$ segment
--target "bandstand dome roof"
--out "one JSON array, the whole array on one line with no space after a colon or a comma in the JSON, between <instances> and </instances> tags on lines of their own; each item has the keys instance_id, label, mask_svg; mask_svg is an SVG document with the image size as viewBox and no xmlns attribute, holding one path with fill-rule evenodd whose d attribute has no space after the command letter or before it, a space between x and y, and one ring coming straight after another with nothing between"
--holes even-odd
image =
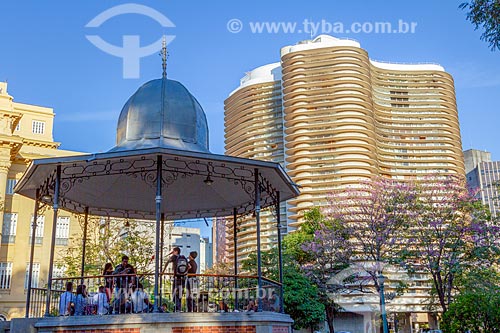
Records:
<instances>
[{"instance_id":1,"label":"bandstand dome roof","mask_svg":"<svg viewBox=\"0 0 500 333\"><path fill-rule=\"evenodd\" d=\"M128 100L122 109L118 121L116 146L110 151L120 151L143 148L169 148L201 152L209 152L208 129L206 117L202 107L193 95L180 82L164 78L151 80L140 87Z\"/></svg>"},{"instance_id":2,"label":"bandstand dome roof","mask_svg":"<svg viewBox=\"0 0 500 333\"><path fill-rule=\"evenodd\" d=\"M161 188L161 212L166 218L177 219L224 216L249 213L255 210L255 184L260 189L261 207L273 206L276 202L287 200L300 194L297 187L278 163L260 161L210 153L208 145L208 127L204 111L193 95L179 82L167 79L165 74L163 78L150 81L141 86L128 100L121 111L118 122L116 146L108 152L34 160L14 189L16 193L50 205L56 196L55 188L60 185L58 207L74 213L87 212L92 215L147 219L154 219L157 213L158 187Z\"/></svg>"}]
</instances>

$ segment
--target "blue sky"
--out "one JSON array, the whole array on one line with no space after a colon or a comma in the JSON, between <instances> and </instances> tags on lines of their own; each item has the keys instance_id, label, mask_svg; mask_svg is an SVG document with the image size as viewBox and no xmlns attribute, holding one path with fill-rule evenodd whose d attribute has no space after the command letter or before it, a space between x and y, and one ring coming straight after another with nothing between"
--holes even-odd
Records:
<instances>
[{"instance_id":1,"label":"blue sky","mask_svg":"<svg viewBox=\"0 0 500 333\"><path fill-rule=\"evenodd\" d=\"M64 149L92 152L106 151L114 145L116 122L122 106L130 95L143 83L161 75L161 62L157 53L140 59L140 77L136 79L124 79L122 73L122 60L98 49L87 40L85 36L95 34L111 44L122 45L122 35L139 35L142 46L156 41L162 34L174 35L175 39L169 44L168 77L181 81L197 98L205 109L210 127L211 151L223 154L223 101L238 84L245 72L263 64L278 61L280 48L310 37L309 33L251 33L250 22L295 22L300 25L306 19L313 22L339 22L348 27L354 22L417 22L415 32L406 34L342 33L333 35L358 40L372 59L395 62L437 62L454 76L464 149L475 148L491 151L494 159L500 159L500 113L496 102L500 91L500 52L491 52L486 44L478 39L480 35L465 18L465 13L458 9L459 1L384 1L378 0L356 1L315 1L310 3L286 1L182 1L178 0L150 1L76 1L58 0L46 1L11 0L3 1L0 13L0 80L8 80L10 93L16 101L53 107L56 113L54 136ZM125 3L143 4L157 10L169 19L176 27L165 28L151 18L135 14L126 14L112 18L97 28L85 28L89 21L108 8ZM227 28L227 21L237 18L244 24L241 33L230 33Z\"/></svg>"},{"instance_id":2,"label":"blue sky","mask_svg":"<svg viewBox=\"0 0 500 333\"><path fill-rule=\"evenodd\" d=\"M175 0L130 2L148 6L160 12L176 26L165 28L149 17L135 14L126 14L112 18L97 28L84 27L97 15L109 8L129 2L113 0L74 1L60 0L45 1L10 0L2 2L0 13L0 80L9 82L9 93L19 102L53 107L56 113L54 133L55 140L62 142L61 148L86 152L106 151L114 146L116 122L122 106L140 85L161 75L161 61L157 53L140 59L140 77L136 79L124 79L122 73L122 60L98 49L87 40L86 35L98 35L110 44L121 45L123 35L139 35L141 46L155 42L163 33L176 38L169 44L168 76L182 82L200 101L208 117L212 152L223 153L223 101L238 84L245 72L261 65L278 61L280 48L310 37L310 33L252 33L249 22L290 22L299 25L306 19L312 22L342 23L347 29L353 22L390 22L397 25L398 20L418 23L414 33L399 34L353 33L338 33L333 35L358 40L372 59L395 62L430 62L439 63L454 76L464 149L475 148L491 151L495 160L500 160L500 114L497 101L500 90L500 52L491 52L486 44L478 39L480 35L465 18L465 13L458 9L460 1L385 1L377 0L355 1L316 1L307 3L296 1L185 1ZM241 33L228 32L227 22L237 18L242 24Z\"/></svg>"}]
</instances>

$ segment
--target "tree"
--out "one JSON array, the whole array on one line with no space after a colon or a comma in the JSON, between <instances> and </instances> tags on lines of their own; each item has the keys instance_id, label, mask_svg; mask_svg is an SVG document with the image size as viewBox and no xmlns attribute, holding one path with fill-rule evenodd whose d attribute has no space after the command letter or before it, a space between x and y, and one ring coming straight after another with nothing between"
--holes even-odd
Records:
<instances>
[{"instance_id":1,"label":"tree","mask_svg":"<svg viewBox=\"0 0 500 333\"><path fill-rule=\"evenodd\" d=\"M481 292L475 293L464 293L459 296L451 303L448 311L443 315L442 326L445 333L460 333L464 332L477 333L496 333L500 332L500 294L498 290L496 293Z\"/></svg>"},{"instance_id":2,"label":"tree","mask_svg":"<svg viewBox=\"0 0 500 333\"><path fill-rule=\"evenodd\" d=\"M325 322L325 305L318 300L318 289L297 267L285 266L283 275L284 299L284 311L291 316L294 321L293 328L296 329L307 328L316 329L319 324Z\"/></svg>"},{"instance_id":3,"label":"tree","mask_svg":"<svg viewBox=\"0 0 500 333\"><path fill-rule=\"evenodd\" d=\"M490 293L498 293L500 290L500 272L495 268L486 268L480 267L474 267L466 272L457 276L456 282L456 286L460 294L469 293L479 293L483 292Z\"/></svg>"},{"instance_id":4,"label":"tree","mask_svg":"<svg viewBox=\"0 0 500 333\"><path fill-rule=\"evenodd\" d=\"M217 262L210 268L205 270L205 274L222 275L230 275L234 274L234 266L228 262Z\"/></svg>"},{"instance_id":5,"label":"tree","mask_svg":"<svg viewBox=\"0 0 500 333\"><path fill-rule=\"evenodd\" d=\"M420 184L420 194L415 216L412 227L415 237L409 239L414 243L408 250L406 259L412 270L428 273L432 279L433 290L437 299L437 303L444 314L447 310L457 291L457 279L462 275L475 269L490 269L499 255L498 242L499 228L491 218L490 214L466 187L464 179L448 176L450 177L429 177Z\"/></svg>"},{"instance_id":6,"label":"tree","mask_svg":"<svg viewBox=\"0 0 500 333\"><path fill-rule=\"evenodd\" d=\"M334 332L334 317L341 309L332 296L332 294L336 294L343 290L344 281L336 282L332 282L332 278L346 268L352 254L350 246L345 246L349 236L344 232L345 228L336 220L331 221L327 221L323 215L313 213L306 215L306 225L310 226L314 225L318 228L314 231L314 237L303 243L301 247L302 251L308 254L306 256L302 256L308 260L300 266L308 278L318 287L318 298L324 307L328 326L330 332Z\"/></svg>"},{"instance_id":7,"label":"tree","mask_svg":"<svg viewBox=\"0 0 500 333\"><path fill-rule=\"evenodd\" d=\"M459 8L467 10L467 19L475 26L475 30L481 27L484 29L480 39L489 43L491 50L500 49L500 0L471 0L473 1L464 2L460 4Z\"/></svg>"},{"instance_id":8,"label":"tree","mask_svg":"<svg viewBox=\"0 0 500 333\"><path fill-rule=\"evenodd\" d=\"M130 262L136 269L140 273L149 273L153 271L155 245L153 228L148 225L155 222L147 221L127 220L110 218L106 219L97 217L89 217L88 221L84 272L85 275L101 275L104 265L109 262L116 266L121 260L121 256L125 254L130 257ZM81 270L83 224L84 222L82 217L78 216L81 232L77 236L70 239L69 246L61 251L61 258L58 262L58 265L65 267L67 276L80 276Z\"/></svg>"},{"instance_id":9,"label":"tree","mask_svg":"<svg viewBox=\"0 0 500 333\"><path fill-rule=\"evenodd\" d=\"M306 251L302 248L302 245L313 240L315 236L315 231L319 229L321 225L324 221L324 217L318 207L315 207L304 213L304 221L297 231L291 233L286 235L283 240L283 250L285 254L294 260L301 266L311 259L310 252Z\"/></svg>"},{"instance_id":10,"label":"tree","mask_svg":"<svg viewBox=\"0 0 500 333\"><path fill-rule=\"evenodd\" d=\"M295 261L289 254L285 252L283 260L284 264L283 271L283 296L284 311L291 316L294 321L294 329L308 328L314 328L325 319L325 310L323 304L318 301L318 289L300 270L298 265ZM276 248L261 253L262 269L263 276L278 281L279 279L279 273L276 268L278 265L278 253ZM257 267L257 258L255 253L251 253L248 258L242 262L242 269L256 275Z\"/></svg>"},{"instance_id":11,"label":"tree","mask_svg":"<svg viewBox=\"0 0 500 333\"><path fill-rule=\"evenodd\" d=\"M495 269L486 269L476 268L458 277L457 284L460 293L450 305L448 310L443 316L442 325L446 332L455 333L459 333L469 331L472 333L498 333L500 329L500 273Z\"/></svg>"},{"instance_id":12,"label":"tree","mask_svg":"<svg viewBox=\"0 0 500 333\"><path fill-rule=\"evenodd\" d=\"M353 289L365 292L375 292L369 288L373 286L378 294L380 287L378 278L387 266L393 264L399 264L400 253L404 250L406 244L405 231L409 225L409 221L412 216L413 206L416 201L416 189L410 184L396 182L392 180L383 178L377 178L370 181L362 182L359 186L336 191L331 194L328 206L323 209L325 219L315 233L315 238L304 245L303 249L310 253L313 257L308 264L303 266L313 280L318 286L327 310L327 318L331 332L333 332L333 318L339 307L331 299L331 293L348 292ZM348 282L351 286L346 288Z\"/></svg>"}]
</instances>

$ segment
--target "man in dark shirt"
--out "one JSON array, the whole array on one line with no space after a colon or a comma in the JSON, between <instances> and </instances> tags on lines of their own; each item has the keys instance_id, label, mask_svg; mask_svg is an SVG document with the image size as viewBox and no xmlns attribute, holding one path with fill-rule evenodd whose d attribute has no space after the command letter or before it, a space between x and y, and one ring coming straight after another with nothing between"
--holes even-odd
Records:
<instances>
[{"instance_id":1,"label":"man in dark shirt","mask_svg":"<svg viewBox=\"0 0 500 333\"><path fill-rule=\"evenodd\" d=\"M119 313L127 312L126 301L128 296L129 288L134 284L136 280L135 271L134 267L128 263L129 259L125 254L122 258L122 262L118 265L116 267L112 275L117 275L115 282L115 289L114 312Z\"/></svg>"},{"instance_id":2,"label":"man in dark shirt","mask_svg":"<svg viewBox=\"0 0 500 333\"><path fill-rule=\"evenodd\" d=\"M162 272L165 273L169 264L172 263L173 276L172 291L172 295L175 306L175 311L180 312L181 310L183 287L185 280L183 276L178 276L177 271L177 261L180 255L181 249L178 247L173 248L170 256Z\"/></svg>"},{"instance_id":3,"label":"man in dark shirt","mask_svg":"<svg viewBox=\"0 0 500 333\"><path fill-rule=\"evenodd\" d=\"M176 268L177 262L177 258L179 257L180 253L180 248L178 247L174 247L171 252L170 255L169 259L168 259L164 268L163 269L162 273L165 273L169 264L172 263L172 269L175 276L177 268L177 266Z\"/></svg>"},{"instance_id":4,"label":"man in dark shirt","mask_svg":"<svg viewBox=\"0 0 500 333\"><path fill-rule=\"evenodd\" d=\"M196 274L198 266L195 260L197 256L197 251L191 251L188 260L188 271L187 290L187 306L188 312L192 312L196 310L195 307L195 294L197 294L197 277L190 274Z\"/></svg>"}]
</instances>

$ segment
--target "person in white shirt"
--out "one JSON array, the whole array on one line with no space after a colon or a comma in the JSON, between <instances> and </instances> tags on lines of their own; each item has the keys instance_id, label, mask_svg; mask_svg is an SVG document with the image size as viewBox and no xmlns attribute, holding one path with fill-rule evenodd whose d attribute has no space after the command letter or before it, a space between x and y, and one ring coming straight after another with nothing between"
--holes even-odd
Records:
<instances>
[{"instance_id":1,"label":"person in white shirt","mask_svg":"<svg viewBox=\"0 0 500 333\"><path fill-rule=\"evenodd\" d=\"M149 312L149 308L150 304L149 300L149 296L143 289L143 284L139 283L137 288L136 289L133 285L132 292L130 298L133 304L133 309L134 313L136 313Z\"/></svg>"},{"instance_id":2,"label":"person in white shirt","mask_svg":"<svg viewBox=\"0 0 500 333\"><path fill-rule=\"evenodd\" d=\"M72 306L74 306L75 298L72 292L73 288L73 283L71 282L67 282L66 285L66 290L65 292L61 294L59 303L59 315L62 316L67 316L72 315Z\"/></svg>"},{"instance_id":3,"label":"person in white shirt","mask_svg":"<svg viewBox=\"0 0 500 333\"><path fill-rule=\"evenodd\" d=\"M93 303L98 306L97 307L97 314L99 315L103 315L108 314L109 307L109 303L108 303L106 291L104 286L100 286L99 288L99 292L93 296Z\"/></svg>"}]
</instances>

